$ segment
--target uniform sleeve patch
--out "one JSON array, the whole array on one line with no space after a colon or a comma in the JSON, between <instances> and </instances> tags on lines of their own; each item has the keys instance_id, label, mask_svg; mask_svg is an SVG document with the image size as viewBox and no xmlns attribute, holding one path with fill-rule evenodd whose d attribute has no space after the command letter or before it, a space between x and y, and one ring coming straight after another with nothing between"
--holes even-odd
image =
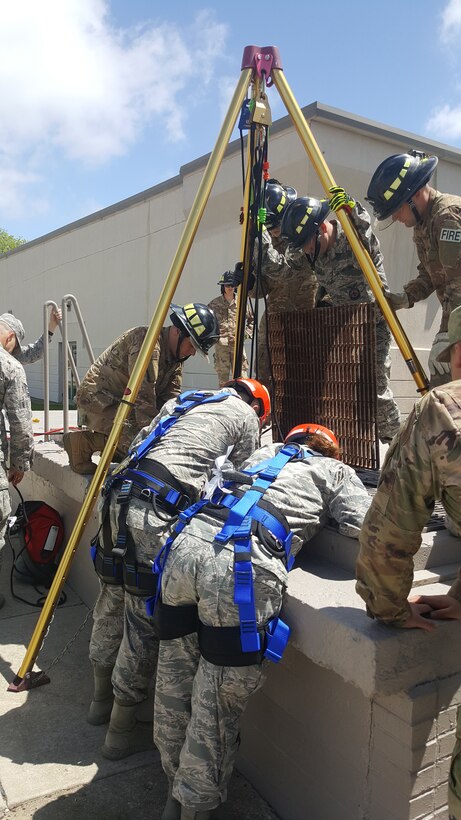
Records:
<instances>
[{"instance_id":1,"label":"uniform sleeve patch","mask_svg":"<svg viewBox=\"0 0 461 820\"><path fill-rule=\"evenodd\" d=\"M441 229L439 240L440 241L457 243L461 243L461 228L449 228L445 227Z\"/></svg>"}]
</instances>

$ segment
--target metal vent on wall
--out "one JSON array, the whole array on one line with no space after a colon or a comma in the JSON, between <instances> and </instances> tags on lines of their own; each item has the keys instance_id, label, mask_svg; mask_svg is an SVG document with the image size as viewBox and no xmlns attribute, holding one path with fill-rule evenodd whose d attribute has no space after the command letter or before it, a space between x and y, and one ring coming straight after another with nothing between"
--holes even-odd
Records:
<instances>
[{"instance_id":1,"label":"metal vent on wall","mask_svg":"<svg viewBox=\"0 0 461 820\"><path fill-rule=\"evenodd\" d=\"M374 306L367 303L320 308L314 310L271 314L268 329L274 379L275 411L281 431L285 435L296 424L304 422L318 422L331 428L339 439L344 461L352 466L370 469L379 469L379 444L377 432L376 344ZM280 439L275 424L273 424L274 440Z\"/></svg>"}]
</instances>

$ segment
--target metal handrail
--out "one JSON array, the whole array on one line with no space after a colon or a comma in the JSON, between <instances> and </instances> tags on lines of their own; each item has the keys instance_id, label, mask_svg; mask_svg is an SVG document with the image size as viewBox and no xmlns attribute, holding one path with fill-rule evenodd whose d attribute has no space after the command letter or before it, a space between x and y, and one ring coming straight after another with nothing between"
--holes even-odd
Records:
<instances>
[{"instance_id":1,"label":"metal handrail","mask_svg":"<svg viewBox=\"0 0 461 820\"><path fill-rule=\"evenodd\" d=\"M86 349L91 365L95 358L80 308L76 297L70 293L63 297L61 302L62 314L62 320L58 323L62 339L63 351L67 351L67 355L62 357L63 377L63 430L68 433L69 425L68 364L70 365L76 384L80 386L80 380L77 369L68 340L68 330L67 307L69 303L73 305L82 335L83 343ZM53 300L49 300L44 303L43 310L44 344L43 366L44 382L44 426L46 434L50 428L50 406L49 363L48 310L50 306L57 311L59 306ZM45 440L48 440L49 436L45 434Z\"/></svg>"}]
</instances>

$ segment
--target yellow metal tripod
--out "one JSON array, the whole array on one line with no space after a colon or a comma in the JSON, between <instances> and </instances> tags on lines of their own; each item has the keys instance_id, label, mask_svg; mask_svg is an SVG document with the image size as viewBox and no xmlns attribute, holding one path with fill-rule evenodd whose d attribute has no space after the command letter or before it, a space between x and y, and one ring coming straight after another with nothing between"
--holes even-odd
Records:
<instances>
[{"instance_id":1,"label":"yellow metal tripod","mask_svg":"<svg viewBox=\"0 0 461 820\"><path fill-rule=\"evenodd\" d=\"M268 107L265 103L265 85L271 83L277 88L312 163L328 196L329 190L335 183L321 152L284 77L278 48L249 46L244 49L241 75L215 146L210 156L143 344L126 388L105 447L34 630L23 661L14 680L9 687L10 691L19 691L48 682L46 676L32 670L51 620L84 529L90 516L118 443L123 425L134 404L187 258L234 127L250 86L252 90L253 120L263 129L270 124ZM425 393L428 388L427 378L398 319L386 299L381 281L369 255L363 247L347 212L340 209L338 217L366 279L377 301L420 392ZM242 287L239 303L236 351L240 350L240 362L235 363L234 376L240 373L246 308L245 291ZM251 263L247 240L249 229L249 205L244 211L242 248L244 283L246 287ZM245 202L251 201L252 169L249 161L246 177Z\"/></svg>"}]
</instances>

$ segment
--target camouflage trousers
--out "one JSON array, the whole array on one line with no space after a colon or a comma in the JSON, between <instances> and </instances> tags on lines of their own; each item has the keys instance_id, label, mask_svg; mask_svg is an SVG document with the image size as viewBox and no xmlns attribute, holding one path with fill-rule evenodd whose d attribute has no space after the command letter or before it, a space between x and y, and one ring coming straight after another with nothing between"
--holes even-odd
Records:
<instances>
[{"instance_id":1,"label":"camouflage trousers","mask_svg":"<svg viewBox=\"0 0 461 820\"><path fill-rule=\"evenodd\" d=\"M461 820L461 707L459 707L457 713L456 741L452 756L451 764L448 781L448 807L450 820Z\"/></svg>"},{"instance_id":2,"label":"camouflage trousers","mask_svg":"<svg viewBox=\"0 0 461 820\"><path fill-rule=\"evenodd\" d=\"M213 359L214 363L214 368L217 374L220 388L221 387L232 378L233 368L234 348L231 346L222 345L218 342L215 346ZM242 378L248 376L249 364L244 350L243 352L241 374Z\"/></svg>"},{"instance_id":3,"label":"camouflage trousers","mask_svg":"<svg viewBox=\"0 0 461 820\"><path fill-rule=\"evenodd\" d=\"M112 429L116 413L118 409L118 404L111 405L98 412L85 405L84 397L78 402L79 419L79 423L83 425L88 429L108 436ZM120 459L124 457L128 451L133 439L139 431L139 427L134 423L132 419L128 419L124 423L117 446L116 453Z\"/></svg>"},{"instance_id":4,"label":"camouflage trousers","mask_svg":"<svg viewBox=\"0 0 461 820\"><path fill-rule=\"evenodd\" d=\"M93 665L113 669L118 654L123 635L124 619L124 604L125 594L123 586L118 586L101 582L101 589L93 611L93 626L89 649L89 658Z\"/></svg>"},{"instance_id":5,"label":"camouflage trousers","mask_svg":"<svg viewBox=\"0 0 461 820\"><path fill-rule=\"evenodd\" d=\"M238 749L240 720L250 696L263 685L266 664L240 667L214 665L200 655L196 633L181 638L160 642L156 687L154 718L154 737L173 796L182 805L194 811L212 810L227 799L227 788ZM238 610L233 601L234 589L233 552L231 548L214 543L213 539L219 528L198 520L190 523L177 538L167 559L162 581L162 597L165 604L179 606L197 603L200 621L211 626L237 626L239 622ZM262 549L257 563L253 562L254 590L257 625L263 626L280 611L285 583L278 559L262 556ZM277 573L272 572L274 562L278 562Z\"/></svg>"},{"instance_id":6,"label":"camouflage trousers","mask_svg":"<svg viewBox=\"0 0 461 820\"><path fill-rule=\"evenodd\" d=\"M113 668L112 681L115 696L122 704L131 705L144 701L151 690L156 668L159 643L154 630L152 618L146 614L146 595L131 594L121 586L103 584L94 612L94 623L90 644L90 660L94 664ZM127 528L134 545L134 559L138 566L151 570L152 564L169 533L169 526L156 516L150 504L134 499L129 504L127 515ZM110 510L112 535L115 540L119 506L113 498Z\"/></svg>"},{"instance_id":7,"label":"camouflage trousers","mask_svg":"<svg viewBox=\"0 0 461 820\"><path fill-rule=\"evenodd\" d=\"M390 441L400 428L400 411L394 399L390 386L391 357L390 352L391 334L386 322L379 319L376 323L376 371L377 393L377 414L378 434L381 441Z\"/></svg>"},{"instance_id":8,"label":"camouflage trousers","mask_svg":"<svg viewBox=\"0 0 461 820\"><path fill-rule=\"evenodd\" d=\"M5 534L9 516L11 512L11 504L8 486L8 480L4 465L3 463L0 463L0 569L1 571L3 549L5 542Z\"/></svg>"}]
</instances>

